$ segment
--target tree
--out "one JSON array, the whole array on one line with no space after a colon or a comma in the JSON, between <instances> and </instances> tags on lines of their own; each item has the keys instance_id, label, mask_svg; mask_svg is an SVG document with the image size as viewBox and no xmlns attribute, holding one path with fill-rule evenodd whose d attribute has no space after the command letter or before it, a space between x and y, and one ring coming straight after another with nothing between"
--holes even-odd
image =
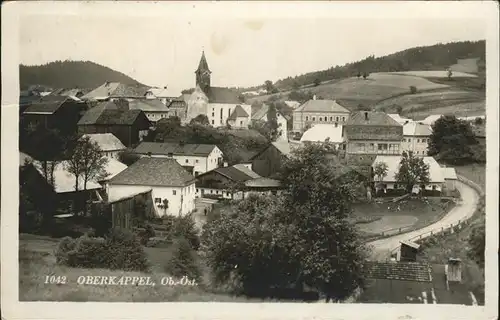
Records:
<instances>
[{"instance_id":1,"label":"tree","mask_svg":"<svg viewBox=\"0 0 500 320\"><path fill-rule=\"evenodd\" d=\"M397 183L403 185L408 193L411 193L414 186L421 184L425 184L429 182L429 166L425 164L422 157L417 157L411 152L403 152L398 171L396 174L396 179Z\"/></svg>"},{"instance_id":2,"label":"tree","mask_svg":"<svg viewBox=\"0 0 500 320\"><path fill-rule=\"evenodd\" d=\"M267 297L272 296L279 297L282 292L291 288L298 299L305 285L326 295L328 299L341 300L347 297L357 288L363 285L362 268L366 253L366 248L359 237L356 229L347 218L351 212L352 190L350 186L337 181L337 173L327 157L327 148L311 144L298 151L286 162L281 177L286 189L278 197L252 195L234 205L234 210L205 225L202 237L202 248L206 255L208 264L218 282L225 282L231 280L242 293L252 296Z\"/></svg>"},{"instance_id":3,"label":"tree","mask_svg":"<svg viewBox=\"0 0 500 320\"><path fill-rule=\"evenodd\" d=\"M417 87L415 86L409 86L410 90L411 95L412 94L416 94L417 92Z\"/></svg>"},{"instance_id":4,"label":"tree","mask_svg":"<svg viewBox=\"0 0 500 320\"><path fill-rule=\"evenodd\" d=\"M202 125L210 125L210 124L209 120L207 116L203 114L199 114L190 121L190 124L194 124L196 123Z\"/></svg>"},{"instance_id":5,"label":"tree","mask_svg":"<svg viewBox=\"0 0 500 320\"><path fill-rule=\"evenodd\" d=\"M483 125L484 122L482 118L480 117L478 117L474 119L474 124L478 126Z\"/></svg>"},{"instance_id":6,"label":"tree","mask_svg":"<svg viewBox=\"0 0 500 320\"><path fill-rule=\"evenodd\" d=\"M388 170L388 166L384 161L383 163L382 161L375 164L373 172L375 177L378 179L379 183L381 183L383 179L387 174Z\"/></svg>"},{"instance_id":7,"label":"tree","mask_svg":"<svg viewBox=\"0 0 500 320\"><path fill-rule=\"evenodd\" d=\"M295 90L299 89L301 87L299 82L295 81L294 81L292 85L292 89Z\"/></svg>"},{"instance_id":8,"label":"tree","mask_svg":"<svg viewBox=\"0 0 500 320\"><path fill-rule=\"evenodd\" d=\"M473 161L474 156L472 147L478 144L470 124L451 115L449 115L440 117L432 126L432 131L428 148L428 152L430 156L435 156L442 161L453 164L461 164Z\"/></svg>"},{"instance_id":9,"label":"tree","mask_svg":"<svg viewBox=\"0 0 500 320\"><path fill-rule=\"evenodd\" d=\"M273 89L275 89L275 88L272 81L268 80L266 80L264 84L265 88L268 93L272 93Z\"/></svg>"},{"instance_id":10,"label":"tree","mask_svg":"<svg viewBox=\"0 0 500 320\"><path fill-rule=\"evenodd\" d=\"M321 84L321 80L319 78L315 78L314 82L314 86L319 86Z\"/></svg>"},{"instance_id":11,"label":"tree","mask_svg":"<svg viewBox=\"0 0 500 320\"><path fill-rule=\"evenodd\" d=\"M268 126L270 130L270 134L269 139L271 141L276 141L276 139L282 134L280 133L279 128L277 120L277 113L276 104L272 102L269 106L267 114L267 126Z\"/></svg>"},{"instance_id":12,"label":"tree","mask_svg":"<svg viewBox=\"0 0 500 320\"><path fill-rule=\"evenodd\" d=\"M165 272L179 278L186 277L190 280L200 280L201 273L196 260L195 254L189 243L187 239L181 237L177 239L174 243L174 247L172 257L165 267Z\"/></svg>"},{"instance_id":13,"label":"tree","mask_svg":"<svg viewBox=\"0 0 500 320\"><path fill-rule=\"evenodd\" d=\"M481 222L473 227L470 235L468 241L470 247L467 253L468 256L474 261L482 268L484 268L485 252L485 228L484 217Z\"/></svg>"},{"instance_id":14,"label":"tree","mask_svg":"<svg viewBox=\"0 0 500 320\"><path fill-rule=\"evenodd\" d=\"M361 73L359 71L357 74L357 78L360 78L361 77Z\"/></svg>"},{"instance_id":15,"label":"tree","mask_svg":"<svg viewBox=\"0 0 500 320\"><path fill-rule=\"evenodd\" d=\"M448 80L451 80L453 73L451 69L449 69L448 68L447 73Z\"/></svg>"},{"instance_id":16,"label":"tree","mask_svg":"<svg viewBox=\"0 0 500 320\"><path fill-rule=\"evenodd\" d=\"M363 79L365 79L370 75L366 72L364 72L363 75Z\"/></svg>"}]
</instances>

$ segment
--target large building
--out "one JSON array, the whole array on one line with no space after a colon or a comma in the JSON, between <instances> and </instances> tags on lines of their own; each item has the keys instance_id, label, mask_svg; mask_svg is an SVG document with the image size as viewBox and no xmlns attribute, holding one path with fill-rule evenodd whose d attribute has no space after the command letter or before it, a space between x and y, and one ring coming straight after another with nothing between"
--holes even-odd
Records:
<instances>
[{"instance_id":1,"label":"large building","mask_svg":"<svg viewBox=\"0 0 500 320\"><path fill-rule=\"evenodd\" d=\"M403 129L402 151L412 151L415 155L420 156L426 156L428 152L428 146L432 132L431 126L427 124L412 121L404 124Z\"/></svg>"},{"instance_id":2,"label":"large building","mask_svg":"<svg viewBox=\"0 0 500 320\"><path fill-rule=\"evenodd\" d=\"M400 155L402 152L403 126L386 114L382 112L362 111L353 113L344 127L344 135L346 146L346 158L359 158L361 161L363 157L368 155L372 156L377 155Z\"/></svg>"},{"instance_id":3,"label":"large building","mask_svg":"<svg viewBox=\"0 0 500 320\"><path fill-rule=\"evenodd\" d=\"M293 132L302 132L315 125L316 124L343 124L347 122L349 118L350 111L339 104L334 100L317 100L315 95L314 98L304 103L293 111Z\"/></svg>"},{"instance_id":4,"label":"large building","mask_svg":"<svg viewBox=\"0 0 500 320\"><path fill-rule=\"evenodd\" d=\"M251 119L251 106L244 103L237 91L227 88L217 87L211 86L211 73L204 53L203 51L198 68L195 72L196 76L196 87L193 93L188 96L183 96L187 104L187 110L186 123L200 114L207 116L210 124L215 127L223 127L229 125L234 128L247 128Z\"/></svg>"}]
</instances>

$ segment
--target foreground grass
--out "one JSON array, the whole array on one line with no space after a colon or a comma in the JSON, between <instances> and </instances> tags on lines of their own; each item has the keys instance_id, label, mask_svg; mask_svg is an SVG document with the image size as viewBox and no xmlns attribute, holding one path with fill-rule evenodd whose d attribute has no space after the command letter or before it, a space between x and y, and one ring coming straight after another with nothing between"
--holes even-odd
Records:
<instances>
[{"instance_id":1,"label":"foreground grass","mask_svg":"<svg viewBox=\"0 0 500 320\"><path fill-rule=\"evenodd\" d=\"M228 294L214 293L201 283L195 286L184 286L180 285L174 286L160 285L161 277L170 277L167 273L162 272L163 266L171 255L170 250L161 248L145 248L152 266L151 273L137 272L127 272L118 270L74 268L58 265L53 253L58 241L47 237L41 237L29 235L20 235L19 260L19 301L71 301L75 302L84 301L125 302L164 302L175 301L198 302L261 302L265 300L233 296ZM81 276L109 276L150 277L156 286L137 286L129 285L125 286L105 285L79 285L76 280ZM51 275L67 277L67 284L44 284L45 277ZM265 302L272 302L270 299Z\"/></svg>"}]
</instances>

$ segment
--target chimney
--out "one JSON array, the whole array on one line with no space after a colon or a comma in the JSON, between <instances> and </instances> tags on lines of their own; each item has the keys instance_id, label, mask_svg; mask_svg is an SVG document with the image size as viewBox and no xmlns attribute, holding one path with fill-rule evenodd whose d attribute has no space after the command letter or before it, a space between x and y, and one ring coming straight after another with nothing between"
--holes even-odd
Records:
<instances>
[{"instance_id":1,"label":"chimney","mask_svg":"<svg viewBox=\"0 0 500 320\"><path fill-rule=\"evenodd\" d=\"M448 282L461 282L461 274L462 268L461 263L461 259L455 258L449 258L448 263L446 266L445 270L446 276Z\"/></svg>"},{"instance_id":2,"label":"chimney","mask_svg":"<svg viewBox=\"0 0 500 320\"><path fill-rule=\"evenodd\" d=\"M315 95L313 95L313 100L316 100L317 98L317 96Z\"/></svg>"},{"instance_id":3,"label":"chimney","mask_svg":"<svg viewBox=\"0 0 500 320\"><path fill-rule=\"evenodd\" d=\"M365 112L364 114L365 116L365 120L368 121L369 120L368 113L369 112Z\"/></svg>"}]
</instances>

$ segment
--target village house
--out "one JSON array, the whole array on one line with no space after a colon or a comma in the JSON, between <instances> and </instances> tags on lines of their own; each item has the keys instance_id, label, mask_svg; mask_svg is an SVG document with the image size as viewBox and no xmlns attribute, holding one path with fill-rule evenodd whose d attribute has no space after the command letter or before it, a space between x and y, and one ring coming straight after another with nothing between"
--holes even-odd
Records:
<instances>
[{"instance_id":1,"label":"village house","mask_svg":"<svg viewBox=\"0 0 500 320\"><path fill-rule=\"evenodd\" d=\"M86 104L65 96L54 96L48 95L37 100L33 100L27 104L21 116L20 123L21 127L26 128L34 128L39 125L46 129L57 129L62 135L69 135L77 132L77 124L81 115L87 108Z\"/></svg>"},{"instance_id":2,"label":"village house","mask_svg":"<svg viewBox=\"0 0 500 320\"><path fill-rule=\"evenodd\" d=\"M106 182L106 189L109 203L111 202L132 196L142 192L152 191L152 197L159 216L170 215L179 216L183 216L192 212L195 208L195 180L176 160L169 158L142 157L128 168Z\"/></svg>"},{"instance_id":3,"label":"village house","mask_svg":"<svg viewBox=\"0 0 500 320\"><path fill-rule=\"evenodd\" d=\"M157 99L161 101L164 105L168 105L172 100L177 99L181 96L181 92L173 91L166 86L162 88L156 88L158 87L151 88L146 92L145 97L148 99Z\"/></svg>"},{"instance_id":4,"label":"village house","mask_svg":"<svg viewBox=\"0 0 500 320\"><path fill-rule=\"evenodd\" d=\"M344 127L344 135L346 147L346 158L349 159L357 158L360 162L365 158L370 158L370 162L375 155L400 155L402 150L401 145L403 134L403 128L400 124L383 112L378 112L365 111L352 114L349 120Z\"/></svg>"},{"instance_id":5,"label":"village house","mask_svg":"<svg viewBox=\"0 0 500 320\"><path fill-rule=\"evenodd\" d=\"M412 151L415 155L420 156L426 156L428 152L428 146L430 141L430 137L432 132L430 125L418 122L410 121L403 124L403 139L401 144L402 150L407 152Z\"/></svg>"},{"instance_id":6,"label":"village house","mask_svg":"<svg viewBox=\"0 0 500 320\"><path fill-rule=\"evenodd\" d=\"M87 111L78 123L78 130L79 134L110 133L114 134L125 146L130 147L135 145L142 140L147 134L151 124L142 110L129 110L128 105L128 101L124 100L117 100L115 101L105 101L101 102L96 106Z\"/></svg>"},{"instance_id":7,"label":"village house","mask_svg":"<svg viewBox=\"0 0 500 320\"><path fill-rule=\"evenodd\" d=\"M288 122L285 116L281 114L277 109L276 112L276 119L278 126L278 130L279 134L278 141L288 141L288 135L287 124ZM268 120L269 105L264 104L254 112L252 109L252 121L260 121L267 122Z\"/></svg>"},{"instance_id":8,"label":"village house","mask_svg":"<svg viewBox=\"0 0 500 320\"><path fill-rule=\"evenodd\" d=\"M225 166L217 168L200 175L196 179L196 196L202 198L225 199L242 199L253 193L264 194L275 194L282 189L280 182L276 180L262 177L243 164L237 164L232 166Z\"/></svg>"},{"instance_id":9,"label":"village house","mask_svg":"<svg viewBox=\"0 0 500 320\"><path fill-rule=\"evenodd\" d=\"M373 163L372 168L374 168L378 163L382 162L387 165L387 174L379 181L380 177L375 177L378 183L375 189L382 190L404 190L405 186L397 183L396 175L399 171L402 156L398 155L378 155ZM441 167L433 157L422 157L423 161L429 168L429 182L422 185L415 185L413 191L416 192L420 190L433 191L442 191L445 181L444 168Z\"/></svg>"},{"instance_id":10,"label":"village house","mask_svg":"<svg viewBox=\"0 0 500 320\"><path fill-rule=\"evenodd\" d=\"M258 174L263 177L271 177L280 171L286 158L290 155L291 151L290 144L284 141L277 141L271 143L265 148L260 152L253 156L250 160L252 170Z\"/></svg>"},{"instance_id":11,"label":"village house","mask_svg":"<svg viewBox=\"0 0 500 320\"><path fill-rule=\"evenodd\" d=\"M82 100L93 100L100 101L112 99L120 99L120 98L128 100L137 99L145 99L146 92L150 89L148 87L141 85L133 85L125 84L117 82L105 82L104 84L82 96L81 97Z\"/></svg>"},{"instance_id":12,"label":"village house","mask_svg":"<svg viewBox=\"0 0 500 320\"><path fill-rule=\"evenodd\" d=\"M134 149L134 153L143 156L162 158L174 158L180 165L184 167L195 176L214 169L222 165L223 153L216 145L206 144L192 144L149 142L142 142Z\"/></svg>"},{"instance_id":13,"label":"village house","mask_svg":"<svg viewBox=\"0 0 500 320\"><path fill-rule=\"evenodd\" d=\"M124 151L126 148L120 140L115 136L111 133L97 133L95 134L83 134L82 138L88 137L91 142L97 143L97 144L101 150L103 156L104 156L118 160L120 152Z\"/></svg>"},{"instance_id":14,"label":"village house","mask_svg":"<svg viewBox=\"0 0 500 320\"><path fill-rule=\"evenodd\" d=\"M431 115L427 116L424 120L420 121L422 123L431 126L439 119L444 115L439 114L437 115Z\"/></svg>"},{"instance_id":15,"label":"village house","mask_svg":"<svg viewBox=\"0 0 500 320\"><path fill-rule=\"evenodd\" d=\"M335 100L317 100L315 95L313 99L306 102L293 111L293 132L302 132L315 125L316 124L345 124L349 117L350 111L336 102Z\"/></svg>"},{"instance_id":16,"label":"village house","mask_svg":"<svg viewBox=\"0 0 500 320\"><path fill-rule=\"evenodd\" d=\"M447 190L451 191L456 190L456 182L458 179L455 168L449 167L443 167L443 174L445 182L445 186Z\"/></svg>"},{"instance_id":17,"label":"village house","mask_svg":"<svg viewBox=\"0 0 500 320\"><path fill-rule=\"evenodd\" d=\"M408 122L412 122L413 120L409 118L403 117L402 117L398 114L388 114L389 118L390 117L400 124L403 125Z\"/></svg>"},{"instance_id":18,"label":"village house","mask_svg":"<svg viewBox=\"0 0 500 320\"><path fill-rule=\"evenodd\" d=\"M168 104L165 104L156 98L149 99L131 100L129 103L129 110L142 110L145 114L148 119L153 124L162 119L169 118L175 116L180 118L184 118L186 110L186 105L184 101L176 99L170 100L166 102Z\"/></svg>"},{"instance_id":19,"label":"village house","mask_svg":"<svg viewBox=\"0 0 500 320\"><path fill-rule=\"evenodd\" d=\"M204 53L203 51L198 68L195 72L196 76L196 87L193 93L188 96L184 95L184 98L187 103L187 111L186 122L187 122L199 115L202 114L207 116L210 124L215 127L223 127L229 125L233 128L248 128L251 115L251 106L244 103L239 94L234 90L227 88L217 87L211 86L211 73Z\"/></svg>"},{"instance_id":20,"label":"village house","mask_svg":"<svg viewBox=\"0 0 500 320\"><path fill-rule=\"evenodd\" d=\"M308 142L321 143L327 141L333 144L337 149L341 147L344 141L342 125L336 123L334 124L318 124L309 129L305 131L300 140L302 142Z\"/></svg>"}]
</instances>

